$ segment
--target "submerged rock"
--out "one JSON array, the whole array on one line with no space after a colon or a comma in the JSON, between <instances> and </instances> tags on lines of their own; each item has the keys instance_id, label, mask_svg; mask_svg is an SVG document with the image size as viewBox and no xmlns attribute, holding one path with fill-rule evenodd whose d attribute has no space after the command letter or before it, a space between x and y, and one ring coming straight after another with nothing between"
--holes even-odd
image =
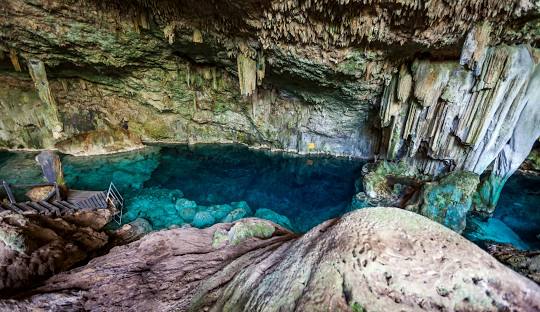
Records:
<instances>
[{"instance_id":1,"label":"submerged rock","mask_svg":"<svg viewBox=\"0 0 540 312\"><path fill-rule=\"evenodd\" d=\"M112 249L109 254L96 258L83 267L53 277L26 297L0 300L0 308L5 310L28 309L63 310L77 309L117 311L131 310L188 311L226 310L232 311L317 311L321 309L333 311L413 311L420 308L427 311L453 310L474 311L498 311L502 310L535 311L540 310L540 287L501 264L479 248L452 231L422 216L401 209L389 208L368 208L350 213L339 219L327 221L300 237L268 221L256 219L245 219L232 224L220 224L204 229L186 228L154 232L131 244Z\"/></svg>"},{"instance_id":2,"label":"submerged rock","mask_svg":"<svg viewBox=\"0 0 540 312\"><path fill-rule=\"evenodd\" d=\"M247 202L243 201L239 201L241 202L233 202L230 204L233 209L239 209L243 210L246 214L247 215L252 215L253 213Z\"/></svg>"},{"instance_id":3,"label":"submerged rock","mask_svg":"<svg viewBox=\"0 0 540 312\"><path fill-rule=\"evenodd\" d=\"M208 208L208 210L213 216L216 220L221 220L225 218L233 209L231 205L225 204L221 205L214 205Z\"/></svg>"},{"instance_id":4,"label":"submerged rock","mask_svg":"<svg viewBox=\"0 0 540 312\"><path fill-rule=\"evenodd\" d=\"M214 217L210 212L206 211L200 211L195 214L195 215L191 224L195 227L199 228L203 228L208 227L216 223L216 219Z\"/></svg>"},{"instance_id":5,"label":"submerged rock","mask_svg":"<svg viewBox=\"0 0 540 312\"><path fill-rule=\"evenodd\" d=\"M192 222L197 212L195 208L188 207L184 207L179 210L178 209L178 213L181 218L187 222L190 223Z\"/></svg>"},{"instance_id":6,"label":"submerged rock","mask_svg":"<svg viewBox=\"0 0 540 312\"><path fill-rule=\"evenodd\" d=\"M529 246L511 229L503 222L499 219L493 218L483 221L477 218L469 218L467 221L467 227L464 236L470 240L481 244L485 244L485 242L490 242L500 244L509 244L520 250L524 250L529 249Z\"/></svg>"},{"instance_id":7,"label":"submerged rock","mask_svg":"<svg viewBox=\"0 0 540 312\"><path fill-rule=\"evenodd\" d=\"M459 233L465 229L467 215L471 208L473 197L476 191L476 188L479 182L479 176L473 173L469 172L456 171L449 174L437 181L427 183L423 186L422 195L422 203L418 211L421 214L450 228Z\"/></svg>"},{"instance_id":8,"label":"submerged rock","mask_svg":"<svg viewBox=\"0 0 540 312\"><path fill-rule=\"evenodd\" d=\"M222 219L222 222L227 223L233 222L249 216L249 215L246 210L239 208L237 209L235 209L229 213L226 217Z\"/></svg>"},{"instance_id":9,"label":"submerged rock","mask_svg":"<svg viewBox=\"0 0 540 312\"><path fill-rule=\"evenodd\" d=\"M259 208L255 213L254 217L258 218L263 219L269 220L286 228L292 231L293 227L290 221L287 217L277 213L272 210L265 208Z\"/></svg>"}]
</instances>

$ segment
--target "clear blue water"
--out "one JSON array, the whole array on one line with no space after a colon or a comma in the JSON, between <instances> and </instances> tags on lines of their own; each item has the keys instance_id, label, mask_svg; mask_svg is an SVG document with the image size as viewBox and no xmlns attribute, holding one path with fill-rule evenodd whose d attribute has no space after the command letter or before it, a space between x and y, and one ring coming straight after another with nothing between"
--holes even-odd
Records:
<instances>
[{"instance_id":1,"label":"clear blue water","mask_svg":"<svg viewBox=\"0 0 540 312\"><path fill-rule=\"evenodd\" d=\"M156 230L188 224L203 227L222 221L228 221L247 216L257 216L275 221L298 232L305 232L317 224L348 211L351 199L355 192L354 182L360 175L363 161L320 156L302 156L249 149L238 145L177 145L173 146L153 146L142 150L111 155L84 157L62 156L67 184L75 189L105 190L112 180L126 197L125 224L139 217L147 218ZM467 223L474 226L474 232L469 226L465 236L481 245L486 240L511 243L523 249L540 248L540 241L537 237L540 233L540 177L517 175L510 178L502 193L499 204L492 218L488 220L470 218ZM16 153L0 152L0 179L5 179L13 183L32 183L42 181L41 172L34 160L35 153Z\"/></svg>"},{"instance_id":2,"label":"clear blue water","mask_svg":"<svg viewBox=\"0 0 540 312\"><path fill-rule=\"evenodd\" d=\"M126 198L127 207L124 217L124 223L139 217L147 218L156 230L173 226L181 226L187 223L200 227L204 227L223 220L230 220L245 216L257 216L273 220L298 232L305 232L323 221L340 215L348 210L351 199L355 192L354 184L360 173L363 162L344 158L317 156L303 156L249 149L239 145L177 145L173 146L155 146L142 150L112 155L85 157L64 156L62 160L67 184L74 189L105 190L112 180ZM39 170L37 174L29 174L32 178L39 175ZM192 219L198 213L197 221ZM28 157L30 163L33 157Z\"/></svg>"},{"instance_id":3,"label":"clear blue water","mask_svg":"<svg viewBox=\"0 0 540 312\"><path fill-rule=\"evenodd\" d=\"M487 240L503 243L509 243L520 249L540 249L540 176L524 175L518 173L509 178L502 192L496 209L492 217L487 220L482 220L478 218L467 218L468 228L464 234L467 238L477 242L482 248Z\"/></svg>"}]
</instances>

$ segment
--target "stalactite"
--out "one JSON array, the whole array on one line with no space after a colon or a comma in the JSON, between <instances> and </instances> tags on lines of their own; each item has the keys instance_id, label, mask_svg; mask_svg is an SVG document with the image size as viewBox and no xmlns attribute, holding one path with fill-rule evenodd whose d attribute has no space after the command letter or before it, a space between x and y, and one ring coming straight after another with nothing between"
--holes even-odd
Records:
<instances>
[{"instance_id":1,"label":"stalactite","mask_svg":"<svg viewBox=\"0 0 540 312\"><path fill-rule=\"evenodd\" d=\"M241 94L247 96L252 95L256 88L257 84L257 62L253 59L249 57L242 53L239 53L237 57L238 74L240 89Z\"/></svg>"},{"instance_id":2,"label":"stalactite","mask_svg":"<svg viewBox=\"0 0 540 312\"><path fill-rule=\"evenodd\" d=\"M192 42L197 43L203 43L203 36L200 30L194 28L192 38Z\"/></svg>"},{"instance_id":3,"label":"stalactite","mask_svg":"<svg viewBox=\"0 0 540 312\"><path fill-rule=\"evenodd\" d=\"M18 56L17 55L17 51L16 53L15 49L10 49L9 53L10 55L10 59L13 66L16 71L20 72L21 70L21 68Z\"/></svg>"},{"instance_id":4,"label":"stalactite","mask_svg":"<svg viewBox=\"0 0 540 312\"><path fill-rule=\"evenodd\" d=\"M472 171L479 174L485 171L494 160L508 140L514 135L513 129L525 105L536 105L540 111L540 106L524 101L524 95L537 61L529 52L533 48L523 45L518 47L500 46L487 49L483 62L473 69L461 67L457 62L414 61L412 68L413 75L408 74L406 66L402 66L399 74L394 75L389 85L385 88L381 103L380 116L381 126L387 128L390 133L386 143L386 154L388 158L405 157L414 158L418 156L427 157L427 161L416 164L427 174L437 174L445 166L451 164L456 169ZM427 155L418 155L421 146L426 147L423 151ZM479 76L475 73L476 68L482 68ZM410 88L415 91L408 96Z\"/></svg>"},{"instance_id":5,"label":"stalactite","mask_svg":"<svg viewBox=\"0 0 540 312\"><path fill-rule=\"evenodd\" d=\"M57 105L54 97L52 94L47 77L44 63L41 60L33 59L28 60L28 66L29 72L33 80L39 96L42 102L48 106L49 116L45 118L44 117L47 128L51 130L54 138L57 139L61 137L63 129L63 126L59 119L59 115Z\"/></svg>"},{"instance_id":6,"label":"stalactite","mask_svg":"<svg viewBox=\"0 0 540 312\"><path fill-rule=\"evenodd\" d=\"M265 76L266 65L265 61L265 57L262 51L259 51L257 55L257 74L256 72L257 78L257 85L260 86L262 85L263 80Z\"/></svg>"},{"instance_id":7,"label":"stalactite","mask_svg":"<svg viewBox=\"0 0 540 312\"><path fill-rule=\"evenodd\" d=\"M175 38L175 25L171 24L168 24L163 30L165 38L168 40L169 44L173 45Z\"/></svg>"}]
</instances>

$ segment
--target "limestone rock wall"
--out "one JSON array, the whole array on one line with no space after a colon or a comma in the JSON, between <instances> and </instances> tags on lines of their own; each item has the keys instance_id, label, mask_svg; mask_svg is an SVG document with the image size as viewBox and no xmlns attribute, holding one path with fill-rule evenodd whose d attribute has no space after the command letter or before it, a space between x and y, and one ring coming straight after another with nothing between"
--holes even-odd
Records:
<instances>
[{"instance_id":1,"label":"limestone rock wall","mask_svg":"<svg viewBox=\"0 0 540 312\"><path fill-rule=\"evenodd\" d=\"M434 60L447 60L452 63L459 59L462 42L466 41L462 62L476 72L486 56L478 51L504 42L537 44L540 35L534 30L540 15L538 3L527 1L461 1L454 6L438 1L397 1L393 3L374 1L340 1L330 4L325 1L176 1L58 1L5 0L0 12L0 87L6 95L0 97L0 104L14 113L2 114L1 145L10 148L33 148L56 147L74 153L110 152L136 146L138 142L116 134L127 120L130 132L144 141L196 142L238 142L299 152L317 152L373 158L380 150L381 135L375 118L385 86L402 65L424 54L424 60L418 61L419 72L430 69ZM447 72L434 86L427 80L418 84L427 90L413 94L421 99L434 100L437 94L427 88L444 88ZM37 93L41 99L43 114L18 114ZM405 66L401 89L406 87L410 69ZM32 73L35 81L33 91L26 72ZM102 136L108 138L101 142L94 139Z\"/></svg>"}]
</instances>

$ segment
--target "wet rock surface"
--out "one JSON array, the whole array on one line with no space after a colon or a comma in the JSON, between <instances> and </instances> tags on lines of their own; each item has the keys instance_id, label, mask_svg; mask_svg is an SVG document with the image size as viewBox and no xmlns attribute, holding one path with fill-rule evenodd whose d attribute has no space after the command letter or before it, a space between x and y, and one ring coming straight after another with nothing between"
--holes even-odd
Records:
<instances>
[{"instance_id":1,"label":"wet rock surface","mask_svg":"<svg viewBox=\"0 0 540 312\"><path fill-rule=\"evenodd\" d=\"M269 311L317 311L323 309L337 311L382 310L426 311L453 310L491 311L502 310L535 311L540 309L540 289L536 284L507 268L483 251L454 232L417 214L394 208L368 208L348 214L341 219L331 220L298 237L273 223L257 219L244 219L231 224L218 224L206 229L187 228L154 232L131 244L114 248L107 255L94 259L84 266L55 276L33 291L29 296L2 300L0 308L16 311L43 309L55 311L75 310L116 311L135 310L184 311L223 310L244 311L262 310Z\"/></svg>"}]
</instances>

